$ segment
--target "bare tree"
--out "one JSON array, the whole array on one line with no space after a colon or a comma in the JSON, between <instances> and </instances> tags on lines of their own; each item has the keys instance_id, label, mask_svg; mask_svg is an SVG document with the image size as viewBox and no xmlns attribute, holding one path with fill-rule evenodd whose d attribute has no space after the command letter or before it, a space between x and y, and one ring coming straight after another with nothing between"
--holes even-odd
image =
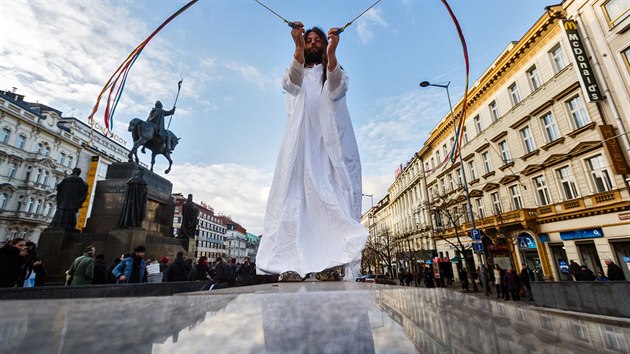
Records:
<instances>
[{"instance_id":1,"label":"bare tree","mask_svg":"<svg viewBox=\"0 0 630 354\"><path fill-rule=\"evenodd\" d=\"M378 264L387 268L390 276L393 276L392 262L395 253L394 244L394 238L391 232L386 228L384 228L379 230L369 237L363 252L362 266L364 266L367 257L371 262L367 265L375 264L378 260Z\"/></svg>"}]
</instances>

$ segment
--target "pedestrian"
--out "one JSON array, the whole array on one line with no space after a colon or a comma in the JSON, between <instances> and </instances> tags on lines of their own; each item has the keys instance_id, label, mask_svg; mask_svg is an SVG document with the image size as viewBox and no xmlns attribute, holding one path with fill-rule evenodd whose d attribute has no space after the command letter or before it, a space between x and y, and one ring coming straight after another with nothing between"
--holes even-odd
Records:
<instances>
[{"instance_id":1,"label":"pedestrian","mask_svg":"<svg viewBox=\"0 0 630 354\"><path fill-rule=\"evenodd\" d=\"M433 288L435 287L433 273L429 267L425 267L423 273L423 280L426 288Z\"/></svg>"},{"instance_id":2,"label":"pedestrian","mask_svg":"<svg viewBox=\"0 0 630 354\"><path fill-rule=\"evenodd\" d=\"M84 251L83 255L76 258L69 269L68 269L67 273L70 278L68 282L69 285L91 285L94 275L94 254L96 250L94 246L90 245Z\"/></svg>"},{"instance_id":3,"label":"pedestrian","mask_svg":"<svg viewBox=\"0 0 630 354\"><path fill-rule=\"evenodd\" d=\"M214 289L228 288L228 276L227 271L228 265L223 261L222 257L217 257L214 263L213 272L215 274L211 274L215 284Z\"/></svg>"},{"instance_id":4,"label":"pedestrian","mask_svg":"<svg viewBox=\"0 0 630 354\"><path fill-rule=\"evenodd\" d=\"M506 283L511 296L513 301L520 301L520 279L516 272L513 268L509 268L505 276L506 278Z\"/></svg>"},{"instance_id":5,"label":"pedestrian","mask_svg":"<svg viewBox=\"0 0 630 354\"><path fill-rule=\"evenodd\" d=\"M608 280L615 281L622 281L626 280L622 268L615 264L612 259L608 258L607 257L604 261L608 268L607 273Z\"/></svg>"},{"instance_id":6,"label":"pedestrian","mask_svg":"<svg viewBox=\"0 0 630 354\"><path fill-rule=\"evenodd\" d=\"M250 285L252 282L252 277L255 271L250 262L249 257L245 257L243 263L238 267L236 271L237 279L237 286L243 286Z\"/></svg>"},{"instance_id":7,"label":"pedestrian","mask_svg":"<svg viewBox=\"0 0 630 354\"><path fill-rule=\"evenodd\" d=\"M26 247L27 253L23 260L24 262L22 274L17 284L18 287L27 287L44 286L47 272L42 261L37 254L37 248L35 243L31 241L26 241Z\"/></svg>"},{"instance_id":8,"label":"pedestrian","mask_svg":"<svg viewBox=\"0 0 630 354\"><path fill-rule=\"evenodd\" d=\"M583 264L580 269L580 272L578 273L577 280L580 281L593 281L597 278L596 277L592 270L590 270L586 264Z\"/></svg>"},{"instance_id":9,"label":"pedestrian","mask_svg":"<svg viewBox=\"0 0 630 354\"><path fill-rule=\"evenodd\" d=\"M167 282L169 263L169 258L166 256L162 256L159 261L159 268L160 272L162 275L162 282Z\"/></svg>"},{"instance_id":10,"label":"pedestrian","mask_svg":"<svg viewBox=\"0 0 630 354\"><path fill-rule=\"evenodd\" d=\"M182 281L186 281L192 269L189 265L184 258L184 254L182 251L178 251L175 259L169 266L167 274L167 281L170 282Z\"/></svg>"},{"instance_id":11,"label":"pedestrian","mask_svg":"<svg viewBox=\"0 0 630 354\"><path fill-rule=\"evenodd\" d=\"M125 254L114 258L111 265L107 268L107 284L116 284L116 279L113 274L113 271L117 265L121 262L122 259L126 258Z\"/></svg>"},{"instance_id":12,"label":"pedestrian","mask_svg":"<svg viewBox=\"0 0 630 354\"><path fill-rule=\"evenodd\" d=\"M146 283L148 280L148 275L146 271L146 262L144 259L146 249L143 245L135 247L134 252L131 256L124 259L116 266L112 272L118 283Z\"/></svg>"},{"instance_id":13,"label":"pedestrian","mask_svg":"<svg viewBox=\"0 0 630 354\"><path fill-rule=\"evenodd\" d=\"M236 271L238 267L236 263L236 258L231 258L229 263L227 265L226 271L227 281L228 287L235 287L236 285L236 280L237 278Z\"/></svg>"},{"instance_id":14,"label":"pedestrian","mask_svg":"<svg viewBox=\"0 0 630 354\"><path fill-rule=\"evenodd\" d=\"M0 287L16 287L19 277L20 279L26 255L28 251L26 248L26 241L21 238L16 238L6 242L4 246L0 250Z\"/></svg>"},{"instance_id":15,"label":"pedestrian","mask_svg":"<svg viewBox=\"0 0 630 354\"><path fill-rule=\"evenodd\" d=\"M399 274L399 281L401 286L404 286L405 279L406 277L405 272L403 269Z\"/></svg>"},{"instance_id":16,"label":"pedestrian","mask_svg":"<svg viewBox=\"0 0 630 354\"><path fill-rule=\"evenodd\" d=\"M497 299L502 298L507 294L503 293L502 285L502 279L504 274L504 270L497 264L495 264L493 270L494 281L495 287L497 294Z\"/></svg>"},{"instance_id":17,"label":"pedestrian","mask_svg":"<svg viewBox=\"0 0 630 354\"><path fill-rule=\"evenodd\" d=\"M526 263L522 263L522 269L520 275L520 281L521 283L524 287L526 291L527 297L528 295L528 300L533 301L533 297L531 289L531 285L530 282L532 281L536 281L535 273L530 269Z\"/></svg>"},{"instance_id":18,"label":"pedestrian","mask_svg":"<svg viewBox=\"0 0 630 354\"><path fill-rule=\"evenodd\" d=\"M208 258L205 256L201 256L198 261L196 265L192 269L187 280L192 281L212 281L210 274L210 270L208 264Z\"/></svg>"},{"instance_id":19,"label":"pedestrian","mask_svg":"<svg viewBox=\"0 0 630 354\"><path fill-rule=\"evenodd\" d=\"M108 279L107 266L105 262L105 255L102 253L100 253L95 256L94 265L94 276L92 280L92 284L108 284Z\"/></svg>"},{"instance_id":20,"label":"pedestrian","mask_svg":"<svg viewBox=\"0 0 630 354\"><path fill-rule=\"evenodd\" d=\"M461 283L462 288L464 291L465 292L469 292L469 286L468 277L466 269L462 268L460 268L459 271L459 276Z\"/></svg>"},{"instance_id":21,"label":"pedestrian","mask_svg":"<svg viewBox=\"0 0 630 354\"><path fill-rule=\"evenodd\" d=\"M572 260L570 260L569 271L574 281L578 281L580 279L578 279L581 272L581 268L579 264Z\"/></svg>"},{"instance_id":22,"label":"pedestrian","mask_svg":"<svg viewBox=\"0 0 630 354\"><path fill-rule=\"evenodd\" d=\"M308 273L317 272L342 264L346 265L345 279L354 279L360 274L359 270L362 250L368 237L368 231L360 224L362 197L361 162L345 97L348 89L348 77L337 61L336 51L340 38L336 28L331 28L327 34L317 27L305 31L303 23L296 21L291 33L295 46L292 62L283 79L288 119L267 203L263 235L257 256L258 274L275 274L295 270L303 279Z\"/></svg>"}]
</instances>

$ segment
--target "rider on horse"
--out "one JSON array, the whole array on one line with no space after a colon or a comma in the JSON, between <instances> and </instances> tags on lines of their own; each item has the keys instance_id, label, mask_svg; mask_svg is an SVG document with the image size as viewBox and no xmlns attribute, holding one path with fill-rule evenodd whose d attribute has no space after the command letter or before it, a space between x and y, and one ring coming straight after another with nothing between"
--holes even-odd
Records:
<instances>
[{"instance_id":1,"label":"rider on horse","mask_svg":"<svg viewBox=\"0 0 630 354\"><path fill-rule=\"evenodd\" d=\"M153 123L157 137L162 141L166 142L166 147L167 151L172 152L173 149L171 139L165 128L165 117L173 115L175 112L175 107L171 110L167 111L163 110L161 101L156 101L155 106L151 111L147 120L149 122Z\"/></svg>"}]
</instances>

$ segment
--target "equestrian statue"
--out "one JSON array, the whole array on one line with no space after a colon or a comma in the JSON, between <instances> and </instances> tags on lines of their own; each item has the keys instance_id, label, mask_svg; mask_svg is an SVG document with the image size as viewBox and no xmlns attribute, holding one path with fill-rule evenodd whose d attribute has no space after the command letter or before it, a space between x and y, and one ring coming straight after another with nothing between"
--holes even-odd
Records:
<instances>
[{"instance_id":1,"label":"equestrian statue","mask_svg":"<svg viewBox=\"0 0 630 354\"><path fill-rule=\"evenodd\" d=\"M157 101L154 108L151 111L146 121L136 118L132 119L129 124L128 131L132 132L133 146L128 155L129 162L139 163L137 152L138 148L142 147L141 152L144 153L146 148L152 151L150 171L153 171L156 155L162 155L168 160L169 164L168 168L164 171L167 175L170 171L173 162L170 156L180 140L176 135L165 126L165 117L174 115L175 111L175 103L171 110L165 111L160 101ZM178 82L178 92L175 101L176 104L182 81Z\"/></svg>"}]
</instances>

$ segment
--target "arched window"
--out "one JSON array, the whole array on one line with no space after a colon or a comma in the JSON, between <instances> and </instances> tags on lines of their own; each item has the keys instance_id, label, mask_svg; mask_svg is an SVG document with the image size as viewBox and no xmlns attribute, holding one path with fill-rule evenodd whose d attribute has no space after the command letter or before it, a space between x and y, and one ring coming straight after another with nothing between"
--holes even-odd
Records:
<instances>
[{"instance_id":1,"label":"arched window","mask_svg":"<svg viewBox=\"0 0 630 354\"><path fill-rule=\"evenodd\" d=\"M18 135L18 137L16 141L16 147L20 149L23 149L26 141L26 136L24 135Z\"/></svg>"},{"instance_id":2,"label":"arched window","mask_svg":"<svg viewBox=\"0 0 630 354\"><path fill-rule=\"evenodd\" d=\"M0 193L0 209L5 209L6 205L7 205L9 197L6 193Z\"/></svg>"},{"instance_id":3,"label":"arched window","mask_svg":"<svg viewBox=\"0 0 630 354\"><path fill-rule=\"evenodd\" d=\"M39 143L35 146L34 153L39 154L42 152L43 148L44 147L42 143Z\"/></svg>"},{"instance_id":4,"label":"arched window","mask_svg":"<svg viewBox=\"0 0 630 354\"><path fill-rule=\"evenodd\" d=\"M66 158L66 154L63 152L61 152L59 158L59 164L64 165L65 163Z\"/></svg>"},{"instance_id":5,"label":"arched window","mask_svg":"<svg viewBox=\"0 0 630 354\"><path fill-rule=\"evenodd\" d=\"M33 209L33 213L35 214L39 214L41 206L41 200L37 199L35 202Z\"/></svg>"},{"instance_id":6,"label":"arched window","mask_svg":"<svg viewBox=\"0 0 630 354\"><path fill-rule=\"evenodd\" d=\"M40 183L41 181L41 180L43 173L42 169L37 169L37 173L35 181L35 183Z\"/></svg>"},{"instance_id":7,"label":"arched window","mask_svg":"<svg viewBox=\"0 0 630 354\"><path fill-rule=\"evenodd\" d=\"M43 151L42 155L47 157L48 155L49 157L50 152L50 148L49 146L45 146Z\"/></svg>"},{"instance_id":8,"label":"arched window","mask_svg":"<svg viewBox=\"0 0 630 354\"><path fill-rule=\"evenodd\" d=\"M44 177L42 183L43 185L47 185L50 173L47 171L44 172Z\"/></svg>"},{"instance_id":9,"label":"arched window","mask_svg":"<svg viewBox=\"0 0 630 354\"><path fill-rule=\"evenodd\" d=\"M3 128L0 132L0 142L4 143L8 143L8 142L11 132L8 128Z\"/></svg>"},{"instance_id":10,"label":"arched window","mask_svg":"<svg viewBox=\"0 0 630 354\"><path fill-rule=\"evenodd\" d=\"M28 198L24 209L26 212L30 213L32 209L33 205L33 200L32 198Z\"/></svg>"}]
</instances>

